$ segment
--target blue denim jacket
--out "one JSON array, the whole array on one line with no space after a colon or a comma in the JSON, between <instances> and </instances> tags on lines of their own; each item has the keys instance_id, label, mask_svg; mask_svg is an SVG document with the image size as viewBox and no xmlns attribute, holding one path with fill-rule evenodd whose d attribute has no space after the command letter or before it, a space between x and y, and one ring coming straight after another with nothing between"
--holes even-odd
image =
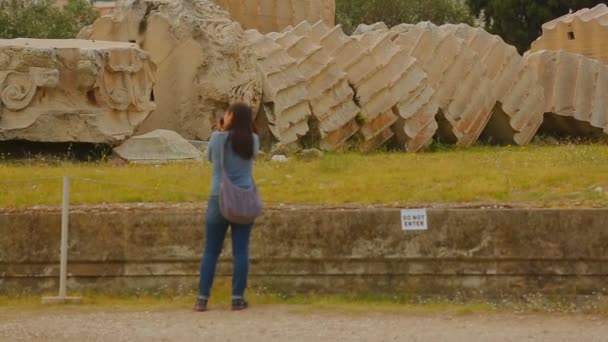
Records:
<instances>
[{"instance_id":1,"label":"blue denim jacket","mask_svg":"<svg viewBox=\"0 0 608 342\"><path fill-rule=\"evenodd\" d=\"M248 188L253 186L253 160L244 160L234 152L229 141L224 152L224 166L230 180L237 186L244 188ZM214 132L210 139L208 149L208 159L213 163L213 172L211 190L211 196L219 196L221 177L221 151L229 135L229 132ZM259 137L254 133L254 160L259 151Z\"/></svg>"}]
</instances>

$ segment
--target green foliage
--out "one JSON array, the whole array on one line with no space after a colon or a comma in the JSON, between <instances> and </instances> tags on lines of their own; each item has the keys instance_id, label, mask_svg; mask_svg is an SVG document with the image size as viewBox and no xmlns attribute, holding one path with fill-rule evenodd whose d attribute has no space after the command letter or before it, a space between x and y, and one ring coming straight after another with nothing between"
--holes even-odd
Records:
<instances>
[{"instance_id":1,"label":"green foliage","mask_svg":"<svg viewBox=\"0 0 608 342\"><path fill-rule=\"evenodd\" d=\"M75 38L81 28L92 23L98 16L98 12L85 0L70 0L63 10L53 6L54 0L33 1L15 0L5 0L0 3L0 38L7 39L24 37L25 38L41 38L64 39Z\"/></svg>"},{"instance_id":2,"label":"green foliage","mask_svg":"<svg viewBox=\"0 0 608 342\"><path fill-rule=\"evenodd\" d=\"M357 114L355 118L356 122L360 125L364 125L368 120L366 116L363 113L359 112Z\"/></svg>"},{"instance_id":3,"label":"green foliage","mask_svg":"<svg viewBox=\"0 0 608 342\"><path fill-rule=\"evenodd\" d=\"M345 32L350 33L360 24L371 24L381 21L386 23L389 27L404 23L416 23L422 21L430 21L439 25L446 23L463 23L473 24L474 18L468 8L459 0L336 0L336 14L337 22L343 26Z\"/></svg>"},{"instance_id":4,"label":"green foliage","mask_svg":"<svg viewBox=\"0 0 608 342\"><path fill-rule=\"evenodd\" d=\"M605 1L593 0L466 0L467 4L476 15L483 15L487 27L491 32L499 35L508 43L516 46L521 53L525 52L529 49L532 42L542 34L542 25L546 22L566 14L571 10L575 11L580 9L593 7Z\"/></svg>"}]
</instances>

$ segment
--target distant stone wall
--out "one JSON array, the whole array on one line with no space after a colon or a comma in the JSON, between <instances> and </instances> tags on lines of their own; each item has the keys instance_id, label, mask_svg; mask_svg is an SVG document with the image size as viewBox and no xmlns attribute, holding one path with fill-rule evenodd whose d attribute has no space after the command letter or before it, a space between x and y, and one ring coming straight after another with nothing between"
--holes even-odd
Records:
<instances>
[{"instance_id":1,"label":"distant stone wall","mask_svg":"<svg viewBox=\"0 0 608 342\"><path fill-rule=\"evenodd\" d=\"M296 209L292 210L270 210L259 221L253 234L251 284L287 293L338 293L365 291L452 295L456 293L475 293L487 296L516 295L533 292L556 294L590 293L605 288L608 280L608 210L430 210L430 231L407 234L401 230L399 210L385 209L345 210ZM203 243L204 208L186 204L167 207L148 206L75 208L70 215L69 289L73 291L97 290L110 293L127 293L144 290L188 292L196 289L199 261ZM0 294L54 292L57 287L60 214L58 210L20 210L0 212ZM230 260L224 257L218 270L221 278L230 276Z\"/></svg>"}]
</instances>

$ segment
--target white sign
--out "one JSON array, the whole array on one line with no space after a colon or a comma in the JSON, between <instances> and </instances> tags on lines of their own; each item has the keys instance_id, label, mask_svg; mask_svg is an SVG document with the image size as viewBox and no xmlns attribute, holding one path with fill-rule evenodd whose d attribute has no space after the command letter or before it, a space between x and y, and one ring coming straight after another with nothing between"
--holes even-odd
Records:
<instances>
[{"instance_id":1,"label":"white sign","mask_svg":"<svg viewBox=\"0 0 608 342\"><path fill-rule=\"evenodd\" d=\"M407 231L415 231L428 230L427 211L426 209L405 209L401 211L402 230Z\"/></svg>"}]
</instances>

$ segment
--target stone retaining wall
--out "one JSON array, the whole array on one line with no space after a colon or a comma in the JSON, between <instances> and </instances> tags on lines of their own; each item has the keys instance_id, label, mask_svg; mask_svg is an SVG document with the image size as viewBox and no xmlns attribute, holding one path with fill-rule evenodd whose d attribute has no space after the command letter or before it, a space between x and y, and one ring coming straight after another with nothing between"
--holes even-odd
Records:
<instances>
[{"instance_id":1,"label":"stone retaining wall","mask_svg":"<svg viewBox=\"0 0 608 342\"><path fill-rule=\"evenodd\" d=\"M399 210L390 209L291 209L268 211L256 226L251 247L252 263L250 283L286 293L338 293L365 291L452 295L458 293L479 293L489 296L515 295L534 292L573 294L598 292L608 287L608 210L478 210L438 209L430 211L430 231L409 233L401 231ZM145 290L193 291L197 287L199 259L203 245L204 208L184 205L167 207L85 207L73 209L70 216L69 289L73 291L97 290L110 293L126 293ZM32 210L0 212L0 294L50 292L57 288L60 215L58 210ZM219 269L221 278L231 275L229 242Z\"/></svg>"}]
</instances>

